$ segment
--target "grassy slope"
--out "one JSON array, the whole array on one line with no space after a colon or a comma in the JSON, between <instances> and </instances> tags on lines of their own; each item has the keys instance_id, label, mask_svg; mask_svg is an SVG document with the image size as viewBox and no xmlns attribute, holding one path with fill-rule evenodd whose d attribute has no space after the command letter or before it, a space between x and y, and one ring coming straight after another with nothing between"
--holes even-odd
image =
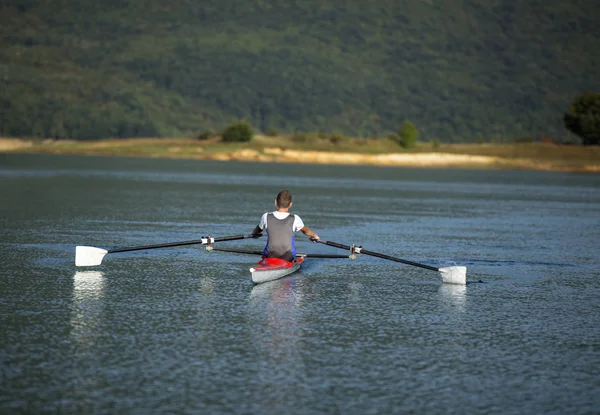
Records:
<instances>
[{"instance_id":1,"label":"grassy slope","mask_svg":"<svg viewBox=\"0 0 600 415\"><path fill-rule=\"evenodd\" d=\"M496 160L487 167L600 172L600 147L587 147L532 143L510 144L443 144L435 149L431 143L421 143L414 149L404 150L395 143L384 139L345 139L333 142L327 138L312 137L303 141L287 136L270 137L266 136L256 136L250 143L222 143L219 138L202 141L191 139L116 139L93 141L30 141L0 139L0 151L57 154L75 154L169 158L185 158L230 160L271 161L286 161L285 157L272 155L281 154L281 150L295 150L307 153L320 152L319 160L328 160L328 153L334 157L341 153L364 155L377 155L404 154L408 156L422 154L485 156ZM456 165L462 167L483 167L480 163L461 162ZM306 157L306 161L315 162L311 157ZM364 163L371 163L365 158Z\"/></svg>"},{"instance_id":2,"label":"grassy slope","mask_svg":"<svg viewBox=\"0 0 600 415\"><path fill-rule=\"evenodd\" d=\"M0 71L6 73L0 89L9 102L2 126L30 126L34 136L43 131L80 131L74 136L180 136L206 129L218 129L235 118L246 117L260 129L341 131L353 135L380 135L397 128L405 118L415 121L425 138L458 139L491 138L535 133L563 136L561 117L571 99L585 89L600 89L595 71L600 65L600 38L595 27L599 10L594 0L513 2L505 0L391 1L348 1L331 6L315 0L185 1L136 0L95 3L87 1L29 1L3 5L0 21L2 40Z\"/></svg>"}]
</instances>

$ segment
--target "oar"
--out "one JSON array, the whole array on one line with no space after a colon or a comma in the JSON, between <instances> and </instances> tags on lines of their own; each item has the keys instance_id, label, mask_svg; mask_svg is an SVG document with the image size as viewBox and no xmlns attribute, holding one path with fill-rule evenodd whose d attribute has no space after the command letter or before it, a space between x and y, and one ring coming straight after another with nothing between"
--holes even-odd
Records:
<instances>
[{"instance_id":1,"label":"oar","mask_svg":"<svg viewBox=\"0 0 600 415\"><path fill-rule=\"evenodd\" d=\"M466 267L462 266L458 266L439 268L406 260L388 255L366 250L361 247L353 246L353 247L330 241L322 241L311 238L313 242L325 244L334 247L347 250L351 250L352 253L359 253L397 262L439 272L444 283L459 284L466 285Z\"/></svg>"},{"instance_id":2,"label":"oar","mask_svg":"<svg viewBox=\"0 0 600 415\"><path fill-rule=\"evenodd\" d=\"M232 248L225 248L211 247L211 250L223 252L227 252L244 254L257 255L263 255L264 252L262 251L249 250ZM347 259L351 257L350 255L342 255L320 254L296 254L296 257L315 258L341 259Z\"/></svg>"},{"instance_id":3,"label":"oar","mask_svg":"<svg viewBox=\"0 0 600 415\"><path fill-rule=\"evenodd\" d=\"M259 255L263 255L263 251L254 250L250 250L231 248L227 248L211 247L210 251L211 250L223 252L238 253L242 254Z\"/></svg>"},{"instance_id":4,"label":"oar","mask_svg":"<svg viewBox=\"0 0 600 415\"><path fill-rule=\"evenodd\" d=\"M76 266L96 266L101 264L103 257L107 254L123 252L161 248L199 244L211 244L215 242L237 240L251 238L257 238L263 235L259 234L251 234L247 235L241 235L222 237L218 238L206 237L196 240L150 245L131 247L127 247L109 250L87 246L76 246L76 257L75 262Z\"/></svg>"}]
</instances>

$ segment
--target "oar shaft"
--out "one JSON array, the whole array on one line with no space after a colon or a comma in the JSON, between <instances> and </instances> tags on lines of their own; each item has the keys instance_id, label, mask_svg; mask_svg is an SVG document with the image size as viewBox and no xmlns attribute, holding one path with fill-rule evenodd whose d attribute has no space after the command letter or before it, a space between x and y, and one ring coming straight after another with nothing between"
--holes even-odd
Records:
<instances>
[{"instance_id":1,"label":"oar shaft","mask_svg":"<svg viewBox=\"0 0 600 415\"><path fill-rule=\"evenodd\" d=\"M379 253L370 251L361 248L360 253L376 257L406 264L426 269L435 271L439 271L439 269L435 267L406 260L394 257Z\"/></svg>"},{"instance_id":2,"label":"oar shaft","mask_svg":"<svg viewBox=\"0 0 600 415\"><path fill-rule=\"evenodd\" d=\"M243 254L258 255L262 255L264 251L252 250L240 249L232 248L228 248L212 247L212 251L226 252Z\"/></svg>"},{"instance_id":3,"label":"oar shaft","mask_svg":"<svg viewBox=\"0 0 600 415\"><path fill-rule=\"evenodd\" d=\"M384 259L402 263L426 269L430 270L439 271L439 269L435 267L406 260L375 252L370 251L360 248L360 250L356 252ZM353 247L330 241L318 241L318 242L334 247L349 250Z\"/></svg>"},{"instance_id":4,"label":"oar shaft","mask_svg":"<svg viewBox=\"0 0 600 415\"><path fill-rule=\"evenodd\" d=\"M314 258L336 259L346 259L350 258L350 255L341 255L321 254L298 254L295 256L299 257Z\"/></svg>"},{"instance_id":5,"label":"oar shaft","mask_svg":"<svg viewBox=\"0 0 600 415\"><path fill-rule=\"evenodd\" d=\"M240 235L224 237L216 238L208 238L208 237L200 239L180 242L167 243L163 244L149 245L133 247L127 247L110 250L106 253L112 253L125 252L150 249L161 248L199 244L206 244L214 242L228 241L259 237L253 233L249 235Z\"/></svg>"},{"instance_id":6,"label":"oar shaft","mask_svg":"<svg viewBox=\"0 0 600 415\"><path fill-rule=\"evenodd\" d=\"M351 248L350 246L330 241L323 241L317 240L318 243L320 243L328 245L333 247L337 247L337 248L350 250Z\"/></svg>"}]
</instances>

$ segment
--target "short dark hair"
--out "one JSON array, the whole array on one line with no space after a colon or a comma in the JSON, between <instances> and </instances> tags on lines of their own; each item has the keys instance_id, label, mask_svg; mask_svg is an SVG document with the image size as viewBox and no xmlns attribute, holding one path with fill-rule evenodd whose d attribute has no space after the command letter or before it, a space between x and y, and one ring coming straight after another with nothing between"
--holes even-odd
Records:
<instances>
[{"instance_id":1,"label":"short dark hair","mask_svg":"<svg viewBox=\"0 0 600 415\"><path fill-rule=\"evenodd\" d=\"M288 208L292 202L292 194L287 190L283 190L278 193L276 200L278 208Z\"/></svg>"}]
</instances>

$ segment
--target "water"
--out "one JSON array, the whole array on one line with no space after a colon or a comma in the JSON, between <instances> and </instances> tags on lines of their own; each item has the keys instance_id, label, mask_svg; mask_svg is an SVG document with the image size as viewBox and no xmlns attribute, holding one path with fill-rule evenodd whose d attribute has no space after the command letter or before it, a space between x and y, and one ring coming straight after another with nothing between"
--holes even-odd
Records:
<instances>
[{"instance_id":1,"label":"water","mask_svg":"<svg viewBox=\"0 0 600 415\"><path fill-rule=\"evenodd\" d=\"M289 413L300 414L465 413L597 413L600 406L600 276L598 252L600 237L600 175L515 171L490 171L229 163L198 161L28 155L0 155L0 413ZM438 267L455 264L468 266L468 286L442 285L438 273L374 258L308 260L298 275L253 287L248 270L256 257L205 251L201 245L107 255L99 268L78 269L73 265L76 244L113 248L249 233L283 187L293 191L295 212L325 240L362 245L367 249ZM298 236L298 252L344 253ZM221 243L225 246L260 249L264 240Z\"/></svg>"}]
</instances>

